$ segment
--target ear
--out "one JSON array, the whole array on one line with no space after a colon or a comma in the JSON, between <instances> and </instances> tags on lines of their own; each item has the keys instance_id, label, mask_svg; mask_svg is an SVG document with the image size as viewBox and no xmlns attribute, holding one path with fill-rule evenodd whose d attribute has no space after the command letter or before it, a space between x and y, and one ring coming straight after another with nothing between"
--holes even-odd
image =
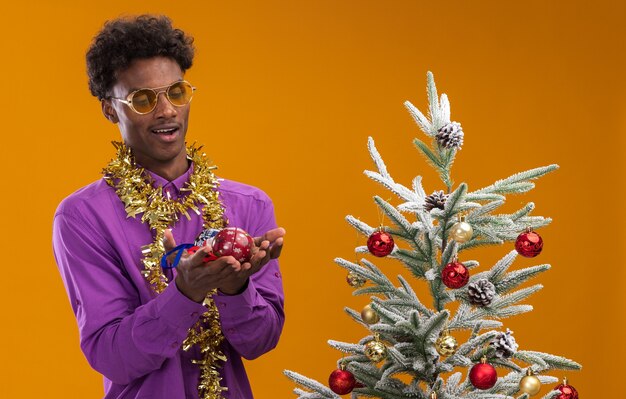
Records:
<instances>
[{"instance_id":1,"label":"ear","mask_svg":"<svg viewBox=\"0 0 626 399\"><path fill-rule=\"evenodd\" d=\"M109 99L105 99L101 100L101 107L103 114L107 119L113 123L118 123L119 121L117 114Z\"/></svg>"}]
</instances>

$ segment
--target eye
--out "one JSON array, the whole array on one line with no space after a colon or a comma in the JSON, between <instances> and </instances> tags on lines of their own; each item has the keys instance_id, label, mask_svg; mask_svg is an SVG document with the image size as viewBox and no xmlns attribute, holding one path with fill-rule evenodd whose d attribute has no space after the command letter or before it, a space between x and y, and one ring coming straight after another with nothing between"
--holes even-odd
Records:
<instances>
[{"instance_id":1,"label":"eye","mask_svg":"<svg viewBox=\"0 0 626 399\"><path fill-rule=\"evenodd\" d=\"M185 95L185 90L179 86L175 86L170 89L168 94L171 99L180 99L184 97Z\"/></svg>"},{"instance_id":2,"label":"eye","mask_svg":"<svg viewBox=\"0 0 626 399\"><path fill-rule=\"evenodd\" d=\"M132 98L132 103L136 106L148 106L150 103L150 97L148 93L139 91L141 92L136 92Z\"/></svg>"}]
</instances>

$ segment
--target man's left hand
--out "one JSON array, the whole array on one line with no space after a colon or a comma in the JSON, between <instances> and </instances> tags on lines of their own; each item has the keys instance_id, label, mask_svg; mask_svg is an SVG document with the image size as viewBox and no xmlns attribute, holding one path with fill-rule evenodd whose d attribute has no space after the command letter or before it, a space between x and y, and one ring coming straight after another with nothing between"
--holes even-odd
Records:
<instances>
[{"instance_id":1,"label":"man's left hand","mask_svg":"<svg viewBox=\"0 0 626 399\"><path fill-rule=\"evenodd\" d=\"M285 232L284 228L279 227L266 232L263 236L254 238L254 245L252 249L252 255L250 261L241 264L241 268L227 286L223 286L218 289L223 293L229 295L233 295L237 294L243 289L251 275L257 272L272 259L278 258L281 253L283 245Z\"/></svg>"}]
</instances>

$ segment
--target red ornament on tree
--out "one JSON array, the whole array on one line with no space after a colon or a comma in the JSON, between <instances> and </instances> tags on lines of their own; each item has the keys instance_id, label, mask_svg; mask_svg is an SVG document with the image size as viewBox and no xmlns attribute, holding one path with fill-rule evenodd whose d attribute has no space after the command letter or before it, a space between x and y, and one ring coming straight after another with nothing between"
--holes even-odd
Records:
<instances>
[{"instance_id":1,"label":"red ornament on tree","mask_svg":"<svg viewBox=\"0 0 626 399\"><path fill-rule=\"evenodd\" d=\"M497 380L497 373L495 369L492 365L488 364L486 357L481 358L481 363L474 365L470 371L469 375L470 381L473 386L479 389L484 390L492 388L495 384Z\"/></svg>"},{"instance_id":2,"label":"red ornament on tree","mask_svg":"<svg viewBox=\"0 0 626 399\"><path fill-rule=\"evenodd\" d=\"M535 257L541 253L543 245L543 241L540 235L539 235L530 228L528 228L527 231L519 235L516 240L515 247L517 252L521 255L525 257Z\"/></svg>"},{"instance_id":3,"label":"red ornament on tree","mask_svg":"<svg viewBox=\"0 0 626 399\"><path fill-rule=\"evenodd\" d=\"M461 263L455 260L455 261L447 264L442 271L441 277L443 282L445 286L449 288L456 289L460 288L464 286L468 283L470 276L468 269Z\"/></svg>"},{"instance_id":4,"label":"red ornament on tree","mask_svg":"<svg viewBox=\"0 0 626 399\"><path fill-rule=\"evenodd\" d=\"M212 247L213 253L219 257L224 256L233 256L238 261L243 263L249 261L251 256L251 252L253 245L253 238L241 228L228 227L223 229L214 237Z\"/></svg>"},{"instance_id":5,"label":"red ornament on tree","mask_svg":"<svg viewBox=\"0 0 626 399\"><path fill-rule=\"evenodd\" d=\"M569 385L566 378L564 378L563 383L559 385L554 389L561 392L560 393L559 395L554 396L554 398L559 399L578 399L578 395L577 391L573 386Z\"/></svg>"},{"instance_id":6,"label":"red ornament on tree","mask_svg":"<svg viewBox=\"0 0 626 399\"><path fill-rule=\"evenodd\" d=\"M329 379L329 386L332 391L337 394L342 395L350 393L354 388L356 384L356 380L354 376L350 371L346 370L342 364L340 369L335 370L330 374Z\"/></svg>"},{"instance_id":7,"label":"red ornament on tree","mask_svg":"<svg viewBox=\"0 0 626 399\"><path fill-rule=\"evenodd\" d=\"M392 236L388 233L382 230L377 230L368 237L367 246L370 252L375 256L379 257L383 257L389 255L392 251L395 245Z\"/></svg>"}]
</instances>

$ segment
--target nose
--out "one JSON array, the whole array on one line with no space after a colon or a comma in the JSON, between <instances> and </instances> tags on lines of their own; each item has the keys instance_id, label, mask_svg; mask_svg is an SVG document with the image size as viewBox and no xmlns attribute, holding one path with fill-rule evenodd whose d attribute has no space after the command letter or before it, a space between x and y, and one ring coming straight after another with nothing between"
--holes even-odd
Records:
<instances>
[{"instance_id":1,"label":"nose","mask_svg":"<svg viewBox=\"0 0 626 399\"><path fill-rule=\"evenodd\" d=\"M178 114L176 108L168 99L165 90L157 94L157 101L154 112L156 118L164 118L166 119L174 117Z\"/></svg>"}]
</instances>

